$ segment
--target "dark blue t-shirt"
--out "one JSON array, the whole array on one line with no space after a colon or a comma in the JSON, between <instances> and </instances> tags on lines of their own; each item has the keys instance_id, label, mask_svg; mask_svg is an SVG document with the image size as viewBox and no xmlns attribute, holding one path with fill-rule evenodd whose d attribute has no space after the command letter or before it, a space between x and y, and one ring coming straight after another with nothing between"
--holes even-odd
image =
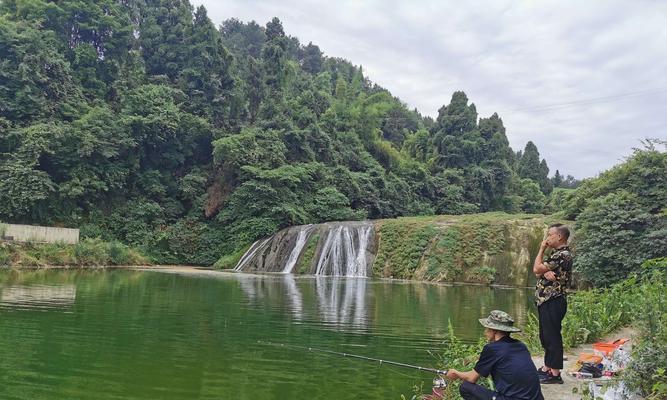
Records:
<instances>
[{"instance_id":1,"label":"dark blue t-shirt","mask_svg":"<svg viewBox=\"0 0 667 400\"><path fill-rule=\"evenodd\" d=\"M496 391L503 399L512 400L543 400L537 370L531 359L529 351L523 343L506 335L505 337L495 342L486 344L474 369L483 377L492 376Z\"/></svg>"}]
</instances>

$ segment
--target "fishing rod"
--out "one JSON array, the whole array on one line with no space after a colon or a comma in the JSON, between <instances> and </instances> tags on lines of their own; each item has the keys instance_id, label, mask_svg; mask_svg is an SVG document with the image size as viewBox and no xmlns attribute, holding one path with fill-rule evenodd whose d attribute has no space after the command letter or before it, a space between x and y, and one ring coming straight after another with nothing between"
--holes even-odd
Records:
<instances>
[{"instance_id":1,"label":"fishing rod","mask_svg":"<svg viewBox=\"0 0 667 400\"><path fill-rule=\"evenodd\" d=\"M310 347L301 346L261 341L258 341L258 343L277 347L292 348L318 353L328 354L358 359L381 363L379 365L386 364L423 371L430 372L440 375L445 375L448 371L431 368L418 366L394 361L386 360L354 354Z\"/></svg>"}]
</instances>

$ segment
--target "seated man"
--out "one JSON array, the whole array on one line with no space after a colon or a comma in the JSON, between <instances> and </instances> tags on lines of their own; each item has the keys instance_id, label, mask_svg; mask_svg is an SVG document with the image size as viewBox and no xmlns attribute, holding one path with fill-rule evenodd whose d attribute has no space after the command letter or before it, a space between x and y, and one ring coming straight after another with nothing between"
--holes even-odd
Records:
<instances>
[{"instance_id":1,"label":"seated man","mask_svg":"<svg viewBox=\"0 0 667 400\"><path fill-rule=\"evenodd\" d=\"M502 311L495 310L490 313L488 318L478 319L485 328L485 335L489 343L485 345L478 361L473 370L464 373L451 368L445 376L450 379L461 379L460 394L465 400L493 400L544 400L541 390L537 371L526 346L520 341L510 337L510 332L517 332L521 330L513 326L514 322L510 315ZM491 375L496 391L491 390L476 384L480 376L486 377Z\"/></svg>"}]
</instances>

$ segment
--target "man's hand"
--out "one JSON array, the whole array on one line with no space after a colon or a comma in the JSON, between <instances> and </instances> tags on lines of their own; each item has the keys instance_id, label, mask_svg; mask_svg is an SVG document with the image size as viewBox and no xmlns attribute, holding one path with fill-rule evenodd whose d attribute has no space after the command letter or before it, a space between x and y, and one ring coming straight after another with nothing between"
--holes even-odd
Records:
<instances>
[{"instance_id":1,"label":"man's hand","mask_svg":"<svg viewBox=\"0 0 667 400\"><path fill-rule=\"evenodd\" d=\"M543 250L545 250L548 246L547 240L543 240L541 243L540 249Z\"/></svg>"},{"instance_id":2,"label":"man's hand","mask_svg":"<svg viewBox=\"0 0 667 400\"><path fill-rule=\"evenodd\" d=\"M548 271L543 274L543 277L552 282L557 280L556 274L552 271Z\"/></svg>"},{"instance_id":3,"label":"man's hand","mask_svg":"<svg viewBox=\"0 0 667 400\"><path fill-rule=\"evenodd\" d=\"M445 377L451 380L460 379L472 383L476 383L480 376L474 369L470 371L465 372L461 372L455 369L449 369Z\"/></svg>"},{"instance_id":4,"label":"man's hand","mask_svg":"<svg viewBox=\"0 0 667 400\"><path fill-rule=\"evenodd\" d=\"M454 380L459 378L458 371L454 369L449 369L445 375L444 376L449 379L452 380Z\"/></svg>"}]
</instances>

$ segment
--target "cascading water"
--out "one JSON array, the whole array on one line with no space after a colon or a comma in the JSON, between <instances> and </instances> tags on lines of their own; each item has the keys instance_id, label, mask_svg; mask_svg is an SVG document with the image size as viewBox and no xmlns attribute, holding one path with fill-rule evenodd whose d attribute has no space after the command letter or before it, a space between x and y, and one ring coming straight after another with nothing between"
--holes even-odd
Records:
<instances>
[{"instance_id":1,"label":"cascading water","mask_svg":"<svg viewBox=\"0 0 667 400\"><path fill-rule=\"evenodd\" d=\"M239 271L293 273L298 265L298 271L307 271L312 274L318 275L358 277L365 277L370 275L370 267L375 253L374 226L372 222L333 222L321 224L290 227L278 232L272 236L258 241L253 244L240 260L235 269ZM303 256L306 252L310 254L307 258Z\"/></svg>"},{"instance_id":2,"label":"cascading water","mask_svg":"<svg viewBox=\"0 0 667 400\"><path fill-rule=\"evenodd\" d=\"M363 277L367 276L367 271L366 252L373 225L363 226L340 226L330 230L319 255L315 273L317 275L349 276L358 277Z\"/></svg>"},{"instance_id":3,"label":"cascading water","mask_svg":"<svg viewBox=\"0 0 667 400\"><path fill-rule=\"evenodd\" d=\"M244 267L253 257L258 251L266 246L270 241L272 237L268 237L270 238L263 239L255 242L250 248L242 257L239 261L237 265L234 269L237 271L241 271Z\"/></svg>"},{"instance_id":4,"label":"cascading water","mask_svg":"<svg viewBox=\"0 0 667 400\"><path fill-rule=\"evenodd\" d=\"M307 240L309 231L313 229L311 225L307 225L303 229L299 230L298 236L294 247L291 252L284 269L281 271L284 273L291 273L298 260L305 245Z\"/></svg>"}]
</instances>

